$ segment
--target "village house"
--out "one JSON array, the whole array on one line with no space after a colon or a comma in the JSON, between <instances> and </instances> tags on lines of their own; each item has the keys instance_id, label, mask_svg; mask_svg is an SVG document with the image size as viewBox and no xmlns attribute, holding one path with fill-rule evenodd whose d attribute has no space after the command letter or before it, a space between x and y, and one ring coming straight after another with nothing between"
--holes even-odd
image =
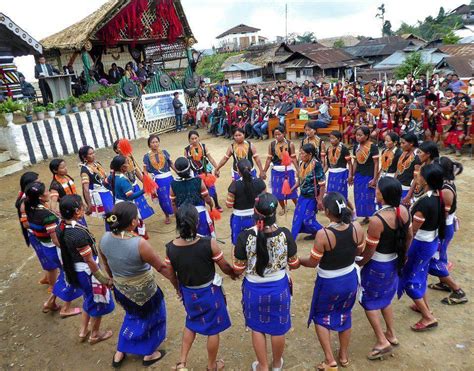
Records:
<instances>
[{"instance_id":1,"label":"village house","mask_svg":"<svg viewBox=\"0 0 474 371\"><path fill-rule=\"evenodd\" d=\"M233 51L237 51L244 50L253 45L257 45L264 44L268 39L258 34L260 29L253 27L248 26L244 24L240 24L224 32L216 37L217 43L217 48L219 52Z\"/></svg>"}]
</instances>

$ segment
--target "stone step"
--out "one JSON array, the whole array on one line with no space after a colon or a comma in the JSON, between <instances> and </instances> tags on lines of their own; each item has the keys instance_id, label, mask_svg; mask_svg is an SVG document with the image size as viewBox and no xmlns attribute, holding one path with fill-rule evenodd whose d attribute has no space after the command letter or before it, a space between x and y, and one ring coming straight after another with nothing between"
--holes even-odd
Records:
<instances>
[{"instance_id":1,"label":"stone step","mask_svg":"<svg viewBox=\"0 0 474 371\"><path fill-rule=\"evenodd\" d=\"M9 151L4 151L0 152L0 163L2 163L7 161L11 159L11 155Z\"/></svg>"},{"instance_id":2,"label":"stone step","mask_svg":"<svg viewBox=\"0 0 474 371\"><path fill-rule=\"evenodd\" d=\"M22 170L23 168L23 163L20 161L12 160L8 160L8 161L0 163L0 178L5 176Z\"/></svg>"}]
</instances>

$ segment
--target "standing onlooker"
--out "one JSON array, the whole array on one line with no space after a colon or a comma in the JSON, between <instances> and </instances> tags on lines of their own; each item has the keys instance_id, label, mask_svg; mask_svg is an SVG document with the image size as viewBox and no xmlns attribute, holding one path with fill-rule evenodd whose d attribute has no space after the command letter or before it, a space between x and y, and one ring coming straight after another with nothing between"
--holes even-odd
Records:
<instances>
[{"instance_id":1,"label":"standing onlooker","mask_svg":"<svg viewBox=\"0 0 474 371\"><path fill-rule=\"evenodd\" d=\"M174 98L172 102L175 114L176 122L176 128L177 132L179 132L187 129L183 128L182 113L182 109L183 103L180 101L179 96L179 92L176 92L173 94Z\"/></svg>"},{"instance_id":2,"label":"standing onlooker","mask_svg":"<svg viewBox=\"0 0 474 371\"><path fill-rule=\"evenodd\" d=\"M52 101L53 99L51 90L47 83L44 79L45 77L54 76L55 74L59 74L59 71L52 66L51 64L47 64L45 58L42 54L38 59L38 64L36 64L34 70L35 74L35 78L39 80L39 85L41 92L43 100L43 104L45 105Z\"/></svg>"}]
</instances>

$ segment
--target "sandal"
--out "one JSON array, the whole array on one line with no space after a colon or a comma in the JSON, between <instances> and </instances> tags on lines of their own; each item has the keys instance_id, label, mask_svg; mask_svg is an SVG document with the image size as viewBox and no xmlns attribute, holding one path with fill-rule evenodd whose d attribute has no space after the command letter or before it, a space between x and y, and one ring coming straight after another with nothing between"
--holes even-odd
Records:
<instances>
[{"instance_id":1,"label":"sandal","mask_svg":"<svg viewBox=\"0 0 474 371\"><path fill-rule=\"evenodd\" d=\"M160 356L157 358L150 360L143 360L142 363L143 366L146 367L150 366L159 361L165 356L167 352L164 350L157 350L160 352Z\"/></svg>"},{"instance_id":2,"label":"sandal","mask_svg":"<svg viewBox=\"0 0 474 371\"><path fill-rule=\"evenodd\" d=\"M216 367L210 368L206 368L207 371L216 371L223 370L225 366L225 364L223 360L221 359L217 360L216 361Z\"/></svg>"},{"instance_id":3,"label":"sandal","mask_svg":"<svg viewBox=\"0 0 474 371\"><path fill-rule=\"evenodd\" d=\"M117 369L121 367L122 365L122 364L127 357L127 354L125 353L123 353L123 357L118 361L115 361L115 354L114 354L112 362L112 367Z\"/></svg>"},{"instance_id":4,"label":"sandal","mask_svg":"<svg viewBox=\"0 0 474 371\"><path fill-rule=\"evenodd\" d=\"M346 368L350 365L350 360L348 359L344 361L340 359L339 358L339 363L341 367Z\"/></svg>"},{"instance_id":5,"label":"sandal","mask_svg":"<svg viewBox=\"0 0 474 371\"><path fill-rule=\"evenodd\" d=\"M82 313L82 309L77 307L76 307L72 309L72 311L64 313L65 312L60 312L60 316L61 318L65 318L78 315Z\"/></svg>"},{"instance_id":6,"label":"sandal","mask_svg":"<svg viewBox=\"0 0 474 371\"><path fill-rule=\"evenodd\" d=\"M392 340L387 337L386 333L384 333L385 337L390 344L395 347L400 345L400 343L398 339L396 338L392 339Z\"/></svg>"},{"instance_id":7,"label":"sandal","mask_svg":"<svg viewBox=\"0 0 474 371\"><path fill-rule=\"evenodd\" d=\"M436 319L435 321L427 325L424 324L420 321L418 322L414 325L410 327L413 331L418 332L422 332L430 330L435 328L438 327L438 322Z\"/></svg>"},{"instance_id":8,"label":"sandal","mask_svg":"<svg viewBox=\"0 0 474 371\"><path fill-rule=\"evenodd\" d=\"M468 300L464 291L460 289L461 290L455 291L454 291L447 297L441 300L442 303L448 305L464 304L468 302Z\"/></svg>"},{"instance_id":9,"label":"sandal","mask_svg":"<svg viewBox=\"0 0 474 371\"><path fill-rule=\"evenodd\" d=\"M447 292L451 292L451 290L449 286L441 282L439 282L435 284L430 284L429 283L428 288L435 290Z\"/></svg>"},{"instance_id":10,"label":"sandal","mask_svg":"<svg viewBox=\"0 0 474 371\"><path fill-rule=\"evenodd\" d=\"M329 365L324 362L326 361L322 361L318 366L317 364L317 370L320 371L336 371L338 370L338 366L337 363L334 365Z\"/></svg>"},{"instance_id":11,"label":"sandal","mask_svg":"<svg viewBox=\"0 0 474 371\"><path fill-rule=\"evenodd\" d=\"M277 368L272 366L272 371L279 371L283 370L284 361L282 357L281 360L281 366Z\"/></svg>"},{"instance_id":12,"label":"sandal","mask_svg":"<svg viewBox=\"0 0 474 371\"><path fill-rule=\"evenodd\" d=\"M44 313L55 312L60 310L61 308L61 306L55 303L55 305L53 307L49 306L45 303L43 306L42 312Z\"/></svg>"},{"instance_id":13,"label":"sandal","mask_svg":"<svg viewBox=\"0 0 474 371\"><path fill-rule=\"evenodd\" d=\"M373 348L371 352L367 357L370 360L383 360L383 359L385 355L392 355L392 349L393 351L392 345L390 345L382 349Z\"/></svg>"},{"instance_id":14,"label":"sandal","mask_svg":"<svg viewBox=\"0 0 474 371\"><path fill-rule=\"evenodd\" d=\"M90 336L88 340L89 345L93 345L106 340L112 337L113 333L111 330L107 330L107 331L100 333L99 336L95 337Z\"/></svg>"},{"instance_id":15,"label":"sandal","mask_svg":"<svg viewBox=\"0 0 474 371\"><path fill-rule=\"evenodd\" d=\"M84 335L79 335L79 338L81 343L85 342L88 337L90 334L90 330L87 330L86 334Z\"/></svg>"},{"instance_id":16,"label":"sandal","mask_svg":"<svg viewBox=\"0 0 474 371\"><path fill-rule=\"evenodd\" d=\"M176 365L171 368L174 370L187 370L186 366L186 362L180 362L176 363Z\"/></svg>"},{"instance_id":17,"label":"sandal","mask_svg":"<svg viewBox=\"0 0 474 371\"><path fill-rule=\"evenodd\" d=\"M408 307L410 308L410 309L415 312L420 313L421 313L416 304L414 303ZM434 312L430 311L431 314Z\"/></svg>"}]
</instances>

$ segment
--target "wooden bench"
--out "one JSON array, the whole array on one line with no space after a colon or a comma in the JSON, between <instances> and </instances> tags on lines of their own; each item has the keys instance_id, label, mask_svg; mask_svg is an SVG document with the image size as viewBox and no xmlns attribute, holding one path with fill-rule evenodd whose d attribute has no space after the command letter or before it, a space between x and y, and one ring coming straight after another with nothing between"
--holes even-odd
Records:
<instances>
[{"instance_id":1,"label":"wooden bench","mask_svg":"<svg viewBox=\"0 0 474 371\"><path fill-rule=\"evenodd\" d=\"M270 139L273 138L273 130L280 125L280 121L278 117L273 117L268 119L268 134Z\"/></svg>"}]
</instances>

